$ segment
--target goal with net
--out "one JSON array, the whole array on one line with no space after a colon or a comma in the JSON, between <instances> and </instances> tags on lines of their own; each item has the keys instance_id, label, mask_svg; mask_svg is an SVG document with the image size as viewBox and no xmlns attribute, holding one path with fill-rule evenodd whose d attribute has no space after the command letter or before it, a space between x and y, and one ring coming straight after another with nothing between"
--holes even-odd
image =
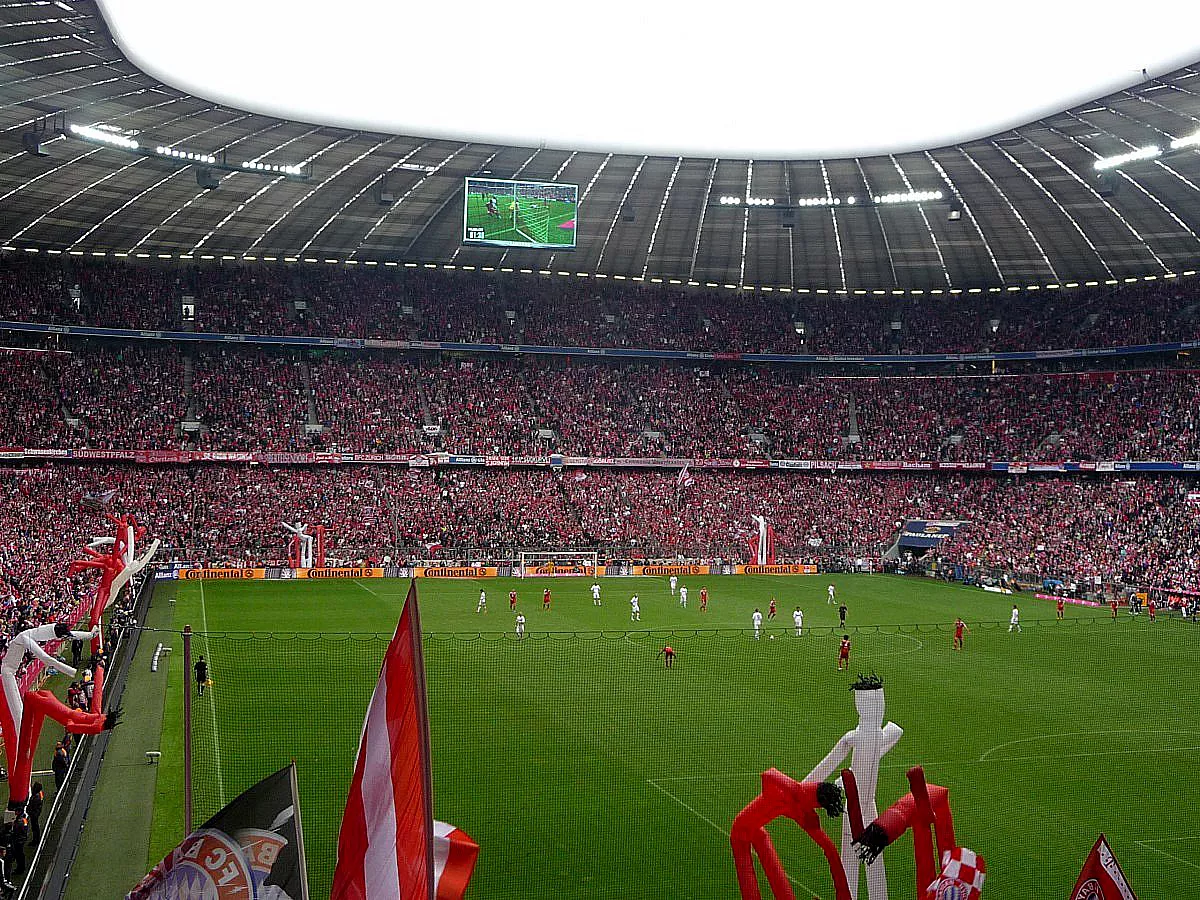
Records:
<instances>
[{"instance_id":1,"label":"goal with net","mask_svg":"<svg viewBox=\"0 0 1200 900\"><path fill-rule=\"evenodd\" d=\"M519 562L524 577L595 576L598 572L598 554L593 551L567 551L543 552L521 552Z\"/></svg>"},{"instance_id":2,"label":"goal with net","mask_svg":"<svg viewBox=\"0 0 1200 900\"><path fill-rule=\"evenodd\" d=\"M513 228L531 241L537 243L549 243L550 204L548 200L523 198L519 201L514 202L513 213L514 220Z\"/></svg>"}]
</instances>

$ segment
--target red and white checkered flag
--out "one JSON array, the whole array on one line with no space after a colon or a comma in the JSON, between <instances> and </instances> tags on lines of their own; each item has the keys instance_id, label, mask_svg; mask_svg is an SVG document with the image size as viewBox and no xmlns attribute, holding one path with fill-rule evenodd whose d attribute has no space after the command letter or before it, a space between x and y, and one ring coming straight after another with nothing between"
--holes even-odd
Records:
<instances>
[{"instance_id":1,"label":"red and white checkered flag","mask_svg":"<svg viewBox=\"0 0 1200 900\"><path fill-rule=\"evenodd\" d=\"M926 892L927 900L976 900L980 898L986 875L986 864L983 858L966 847L944 851L942 858L942 874L929 885Z\"/></svg>"}]
</instances>

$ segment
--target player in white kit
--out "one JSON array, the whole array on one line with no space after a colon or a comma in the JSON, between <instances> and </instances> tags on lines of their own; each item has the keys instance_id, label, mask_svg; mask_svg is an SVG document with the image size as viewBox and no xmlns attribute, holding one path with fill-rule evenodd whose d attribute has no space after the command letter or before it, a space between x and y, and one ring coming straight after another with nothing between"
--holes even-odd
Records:
<instances>
[{"instance_id":1,"label":"player in white kit","mask_svg":"<svg viewBox=\"0 0 1200 900\"><path fill-rule=\"evenodd\" d=\"M796 636L802 636L803 620L803 611L797 606L793 614L793 618Z\"/></svg>"},{"instance_id":2,"label":"player in white kit","mask_svg":"<svg viewBox=\"0 0 1200 900\"><path fill-rule=\"evenodd\" d=\"M1012 608L1010 619L1009 633L1011 633L1015 630L1019 633L1021 633L1021 627L1019 621L1019 611L1017 606L1015 603Z\"/></svg>"},{"instance_id":3,"label":"player in white kit","mask_svg":"<svg viewBox=\"0 0 1200 900\"><path fill-rule=\"evenodd\" d=\"M687 606L688 589L684 586L679 587L679 606L686 608Z\"/></svg>"},{"instance_id":4,"label":"player in white kit","mask_svg":"<svg viewBox=\"0 0 1200 900\"><path fill-rule=\"evenodd\" d=\"M763 618L761 611L757 608L755 608L752 617L754 632L754 639L759 640L761 636L761 629Z\"/></svg>"},{"instance_id":5,"label":"player in white kit","mask_svg":"<svg viewBox=\"0 0 1200 900\"><path fill-rule=\"evenodd\" d=\"M631 598L630 602L631 606L631 621L640 621L640 611L639 598L637 594L634 594Z\"/></svg>"},{"instance_id":6,"label":"player in white kit","mask_svg":"<svg viewBox=\"0 0 1200 900\"><path fill-rule=\"evenodd\" d=\"M827 588L827 603L832 605L835 601L835 587L833 584L829 584Z\"/></svg>"},{"instance_id":7,"label":"player in white kit","mask_svg":"<svg viewBox=\"0 0 1200 900\"><path fill-rule=\"evenodd\" d=\"M678 580L676 576L672 575L669 579L669 583L670 589L672 596L675 596Z\"/></svg>"},{"instance_id":8,"label":"player in white kit","mask_svg":"<svg viewBox=\"0 0 1200 900\"><path fill-rule=\"evenodd\" d=\"M486 594L485 590L481 589L477 606L476 613L480 613L481 612L486 613L487 609L486 604Z\"/></svg>"},{"instance_id":9,"label":"player in white kit","mask_svg":"<svg viewBox=\"0 0 1200 900\"><path fill-rule=\"evenodd\" d=\"M594 582L591 587L591 592L594 606L601 606L601 588L598 582Z\"/></svg>"},{"instance_id":10,"label":"player in white kit","mask_svg":"<svg viewBox=\"0 0 1200 900\"><path fill-rule=\"evenodd\" d=\"M526 619L523 614L518 614L516 617L516 635L519 639L524 637L525 633L525 627Z\"/></svg>"}]
</instances>

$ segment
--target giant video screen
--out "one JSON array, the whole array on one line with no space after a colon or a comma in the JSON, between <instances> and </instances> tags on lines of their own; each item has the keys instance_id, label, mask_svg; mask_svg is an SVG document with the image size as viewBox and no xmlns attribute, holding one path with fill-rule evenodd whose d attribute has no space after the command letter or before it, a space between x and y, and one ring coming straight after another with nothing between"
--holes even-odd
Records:
<instances>
[{"instance_id":1,"label":"giant video screen","mask_svg":"<svg viewBox=\"0 0 1200 900\"><path fill-rule=\"evenodd\" d=\"M463 242L467 244L566 250L575 249L579 185L467 177L465 187Z\"/></svg>"}]
</instances>

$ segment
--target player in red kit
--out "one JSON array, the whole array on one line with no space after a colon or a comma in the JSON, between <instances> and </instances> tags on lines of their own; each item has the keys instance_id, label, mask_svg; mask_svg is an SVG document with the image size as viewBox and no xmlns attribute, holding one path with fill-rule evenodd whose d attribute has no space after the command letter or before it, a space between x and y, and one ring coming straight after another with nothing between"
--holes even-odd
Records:
<instances>
[{"instance_id":1,"label":"player in red kit","mask_svg":"<svg viewBox=\"0 0 1200 900\"><path fill-rule=\"evenodd\" d=\"M543 597L543 605L542 609L545 611L550 609L551 605L551 592L548 588L544 590Z\"/></svg>"},{"instance_id":2,"label":"player in red kit","mask_svg":"<svg viewBox=\"0 0 1200 900\"><path fill-rule=\"evenodd\" d=\"M1156 621L1156 604L1152 596L1147 603L1147 610L1150 622L1153 623Z\"/></svg>"},{"instance_id":3,"label":"player in red kit","mask_svg":"<svg viewBox=\"0 0 1200 900\"><path fill-rule=\"evenodd\" d=\"M703 587L700 592L700 611L705 612L707 608L708 598L708 592L706 587Z\"/></svg>"},{"instance_id":4,"label":"player in red kit","mask_svg":"<svg viewBox=\"0 0 1200 900\"><path fill-rule=\"evenodd\" d=\"M844 634L840 646L837 667L838 671L842 671L844 668L848 670L851 644L848 634Z\"/></svg>"},{"instance_id":5,"label":"player in red kit","mask_svg":"<svg viewBox=\"0 0 1200 900\"><path fill-rule=\"evenodd\" d=\"M1117 620L1118 603L1117 599L1114 597L1110 599L1111 616L1112 620Z\"/></svg>"},{"instance_id":6,"label":"player in red kit","mask_svg":"<svg viewBox=\"0 0 1200 900\"><path fill-rule=\"evenodd\" d=\"M775 598L772 598L769 603L768 615L767 618L772 619L776 617L777 613L777 609L776 602Z\"/></svg>"},{"instance_id":7,"label":"player in red kit","mask_svg":"<svg viewBox=\"0 0 1200 900\"><path fill-rule=\"evenodd\" d=\"M673 667L673 663L676 653L670 645L665 645L656 656L663 656L664 660L665 668L669 668Z\"/></svg>"},{"instance_id":8,"label":"player in red kit","mask_svg":"<svg viewBox=\"0 0 1200 900\"><path fill-rule=\"evenodd\" d=\"M961 651L963 647L963 638L964 630L969 631L961 617L957 617L954 626L955 629L952 644L953 649Z\"/></svg>"},{"instance_id":9,"label":"player in red kit","mask_svg":"<svg viewBox=\"0 0 1200 900\"><path fill-rule=\"evenodd\" d=\"M1065 601L1061 598L1058 598L1056 605L1056 617L1058 621L1064 620Z\"/></svg>"},{"instance_id":10,"label":"player in red kit","mask_svg":"<svg viewBox=\"0 0 1200 900\"><path fill-rule=\"evenodd\" d=\"M509 594L510 610L511 611L515 610L517 601L517 592L514 590L510 590Z\"/></svg>"}]
</instances>

